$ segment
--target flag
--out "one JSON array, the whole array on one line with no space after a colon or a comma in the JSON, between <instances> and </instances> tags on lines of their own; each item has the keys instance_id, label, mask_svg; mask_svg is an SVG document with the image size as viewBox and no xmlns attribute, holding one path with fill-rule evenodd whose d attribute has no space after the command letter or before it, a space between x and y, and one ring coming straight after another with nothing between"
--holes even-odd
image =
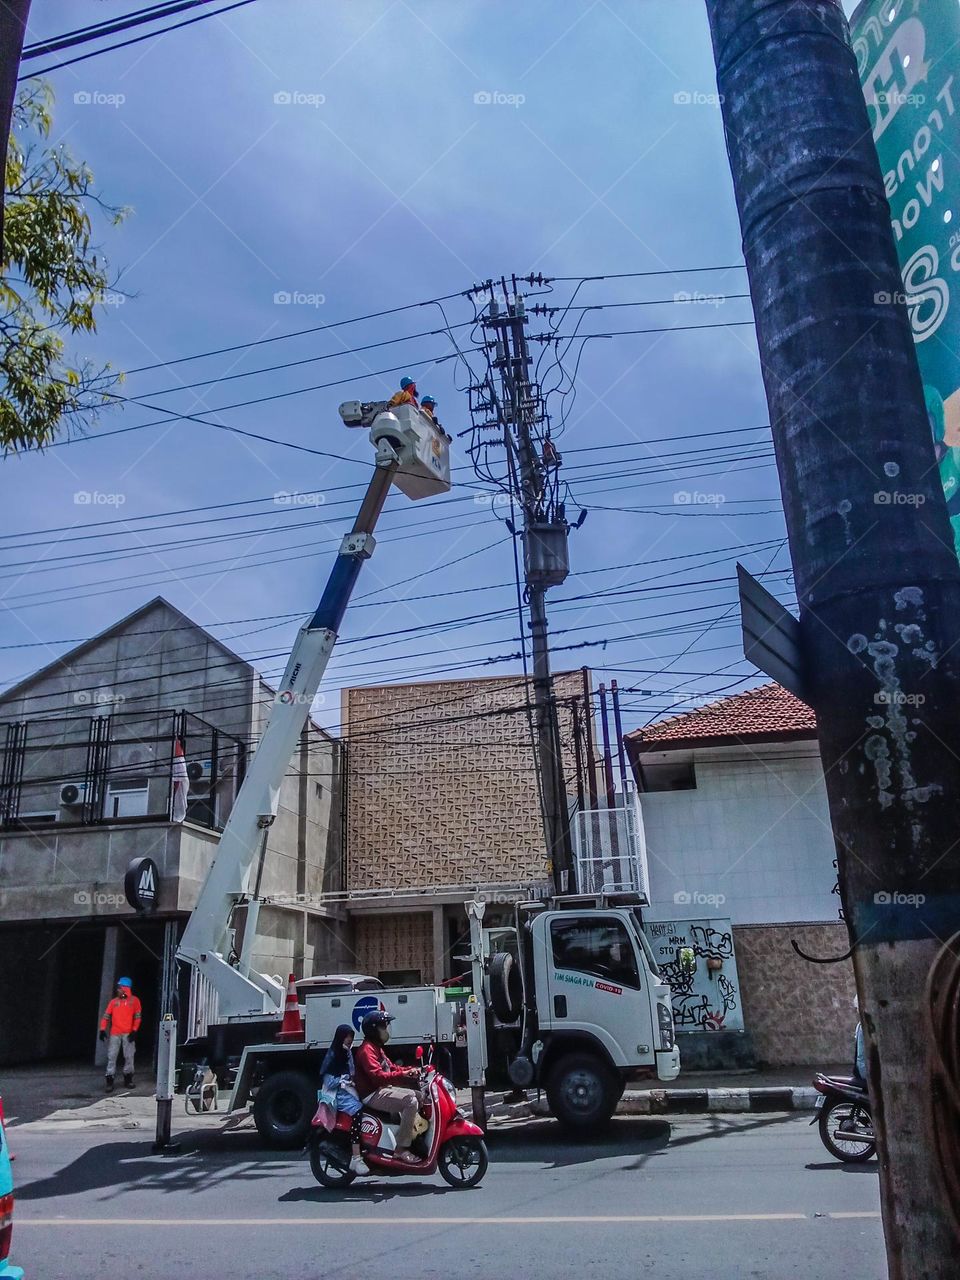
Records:
<instances>
[{"instance_id":1,"label":"flag","mask_svg":"<svg viewBox=\"0 0 960 1280\"><path fill-rule=\"evenodd\" d=\"M182 744L178 738L175 742L171 778L172 787L171 806L171 820L176 823L182 823L186 817L189 788L189 779Z\"/></svg>"}]
</instances>

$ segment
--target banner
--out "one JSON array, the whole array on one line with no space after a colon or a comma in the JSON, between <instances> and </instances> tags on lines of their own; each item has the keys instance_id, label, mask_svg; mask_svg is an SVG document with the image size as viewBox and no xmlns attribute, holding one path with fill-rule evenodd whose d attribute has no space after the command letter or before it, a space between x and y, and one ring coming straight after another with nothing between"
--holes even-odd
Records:
<instances>
[{"instance_id":1,"label":"banner","mask_svg":"<svg viewBox=\"0 0 960 1280\"><path fill-rule=\"evenodd\" d=\"M852 43L882 172L903 279L903 295L880 300L906 304L916 344L927 410L956 547L960 556L960 3L951 0L864 0L850 19Z\"/></svg>"}]
</instances>

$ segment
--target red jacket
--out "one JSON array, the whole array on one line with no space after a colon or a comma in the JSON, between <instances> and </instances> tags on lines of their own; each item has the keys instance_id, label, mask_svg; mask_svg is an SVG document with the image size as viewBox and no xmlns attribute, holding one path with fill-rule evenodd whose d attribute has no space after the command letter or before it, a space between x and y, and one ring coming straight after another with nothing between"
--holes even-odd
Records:
<instances>
[{"instance_id":1,"label":"red jacket","mask_svg":"<svg viewBox=\"0 0 960 1280\"><path fill-rule=\"evenodd\" d=\"M354 1053L354 1075L357 1091L361 1100L379 1089L389 1087L413 1087L411 1078L413 1069L396 1066L388 1057L382 1048L366 1039Z\"/></svg>"},{"instance_id":2,"label":"red jacket","mask_svg":"<svg viewBox=\"0 0 960 1280\"><path fill-rule=\"evenodd\" d=\"M100 1024L100 1030L107 1030L113 1035L125 1035L139 1030L142 1016L141 1002L134 994L124 998L114 997L108 1004Z\"/></svg>"}]
</instances>

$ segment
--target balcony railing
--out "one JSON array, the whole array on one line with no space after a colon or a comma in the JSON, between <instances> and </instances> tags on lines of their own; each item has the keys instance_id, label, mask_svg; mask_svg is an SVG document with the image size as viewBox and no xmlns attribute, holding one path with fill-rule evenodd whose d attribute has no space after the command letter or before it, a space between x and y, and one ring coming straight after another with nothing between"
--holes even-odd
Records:
<instances>
[{"instance_id":1,"label":"balcony railing","mask_svg":"<svg viewBox=\"0 0 960 1280\"><path fill-rule=\"evenodd\" d=\"M638 796L634 787L628 784L626 789L615 794L611 805L591 810L580 810L573 815L572 826L578 891L588 894L624 894L639 895L644 902L649 901L649 881L643 819Z\"/></svg>"}]
</instances>

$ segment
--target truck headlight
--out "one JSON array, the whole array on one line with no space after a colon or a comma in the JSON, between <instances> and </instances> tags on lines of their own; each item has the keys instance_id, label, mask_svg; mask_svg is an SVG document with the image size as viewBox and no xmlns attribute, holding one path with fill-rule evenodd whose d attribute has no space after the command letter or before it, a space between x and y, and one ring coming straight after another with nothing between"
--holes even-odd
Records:
<instances>
[{"instance_id":1,"label":"truck headlight","mask_svg":"<svg viewBox=\"0 0 960 1280\"><path fill-rule=\"evenodd\" d=\"M660 1046L662 1050L671 1050L674 1046L674 1025L672 1009L669 1005L658 1003L658 1015L660 1038Z\"/></svg>"}]
</instances>

